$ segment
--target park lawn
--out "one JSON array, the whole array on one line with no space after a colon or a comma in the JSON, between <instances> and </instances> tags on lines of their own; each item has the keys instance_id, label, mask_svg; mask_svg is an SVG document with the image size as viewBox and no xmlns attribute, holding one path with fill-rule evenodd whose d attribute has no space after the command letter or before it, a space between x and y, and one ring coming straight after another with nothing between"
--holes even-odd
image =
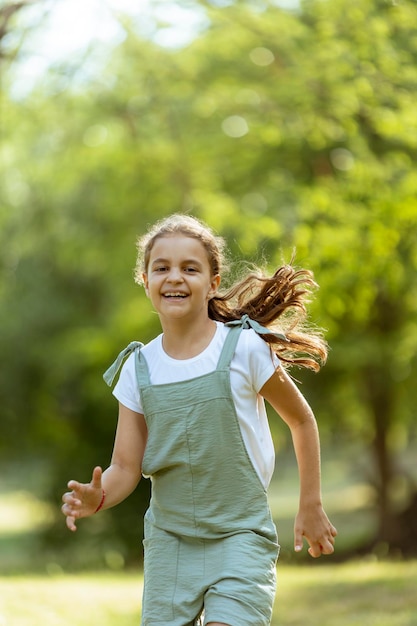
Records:
<instances>
[{"instance_id":1,"label":"park lawn","mask_svg":"<svg viewBox=\"0 0 417 626\"><path fill-rule=\"evenodd\" d=\"M323 564L317 561L304 566L282 565L278 567L279 586L276 601L272 626L400 626L415 626L417 622L417 595L414 590L417 577L417 561L405 562L381 562L368 560L351 562L344 564ZM139 574L122 572L74 575L60 574L46 576L0 576L0 626L138 626L140 619L140 602L142 582Z\"/></svg>"}]
</instances>

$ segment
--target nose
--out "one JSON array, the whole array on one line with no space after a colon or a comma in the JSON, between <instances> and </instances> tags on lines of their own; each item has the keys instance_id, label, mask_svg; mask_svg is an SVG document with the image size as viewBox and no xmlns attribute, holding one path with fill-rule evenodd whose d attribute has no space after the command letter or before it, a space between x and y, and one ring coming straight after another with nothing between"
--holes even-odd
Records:
<instances>
[{"instance_id":1,"label":"nose","mask_svg":"<svg viewBox=\"0 0 417 626\"><path fill-rule=\"evenodd\" d=\"M183 282L183 278L179 268L173 267L172 267L167 278L168 282L176 284L179 283Z\"/></svg>"}]
</instances>

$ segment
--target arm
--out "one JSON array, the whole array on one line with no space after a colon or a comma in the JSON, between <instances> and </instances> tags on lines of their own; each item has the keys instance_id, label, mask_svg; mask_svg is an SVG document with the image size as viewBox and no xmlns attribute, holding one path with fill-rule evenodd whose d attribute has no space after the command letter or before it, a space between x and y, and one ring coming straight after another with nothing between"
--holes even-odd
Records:
<instances>
[{"instance_id":1,"label":"arm","mask_svg":"<svg viewBox=\"0 0 417 626\"><path fill-rule=\"evenodd\" d=\"M320 447L318 430L316 421L312 411L302 394L283 369L279 367L259 392L273 407L290 429L298 466L300 481L300 499L299 508L294 527L295 551L301 551L304 537L308 540L310 555L314 557L334 553L334 542L337 531L330 522L322 507L320 462Z\"/></svg>"},{"instance_id":2,"label":"arm","mask_svg":"<svg viewBox=\"0 0 417 626\"><path fill-rule=\"evenodd\" d=\"M62 499L64 503L61 510L66 517L67 527L74 532L76 528L75 520L93 515L100 504L104 490L106 495L102 509L111 508L125 499L134 491L141 477L141 467L147 439L147 429L144 416L131 410L119 403L119 416L112 458L110 466L103 472L100 467L95 467L90 483L82 483L72 480L68 482L68 487L71 491L64 494Z\"/></svg>"}]
</instances>

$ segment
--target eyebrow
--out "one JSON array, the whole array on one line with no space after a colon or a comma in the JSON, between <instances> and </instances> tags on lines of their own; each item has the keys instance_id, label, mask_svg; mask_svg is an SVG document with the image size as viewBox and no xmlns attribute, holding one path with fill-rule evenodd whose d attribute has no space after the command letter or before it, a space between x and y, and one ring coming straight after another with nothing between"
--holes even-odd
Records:
<instances>
[{"instance_id":1,"label":"eyebrow","mask_svg":"<svg viewBox=\"0 0 417 626\"><path fill-rule=\"evenodd\" d=\"M182 266L183 265L192 264L202 267L202 263L196 259L186 259L181 261ZM158 258L154 260L153 260L151 264L152 266L156 264L163 263L167 263L171 262L167 259L163 258Z\"/></svg>"}]
</instances>

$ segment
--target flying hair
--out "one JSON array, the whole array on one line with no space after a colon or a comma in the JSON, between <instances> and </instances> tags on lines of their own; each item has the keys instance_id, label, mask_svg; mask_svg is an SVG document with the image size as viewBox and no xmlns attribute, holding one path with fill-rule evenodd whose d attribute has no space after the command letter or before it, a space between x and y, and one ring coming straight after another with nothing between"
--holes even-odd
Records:
<instances>
[{"instance_id":1,"label":"flying hair","mask_svg":"<svg viewBox=\"0 0 417 626\"><path fill-rule=\"evenodd\" d=\"M307 305L313 292L318 286L311 271L306 269L297 269L290 263L280 267L270 276L257 267L233 283L231 287L220 291L210 299L208 306L208 314L211 319L225 323L239 319L245 314L271 331L285 334L286 340L274 334L259 334L262 338L278 356L284 366L298 366L318 371L327 359L327 344L323 337L323 332L308 323ZM228 268L225 259L225 240L215 234L205 223L190 215L174 214L155 223L146 234L140 237L137 242L138 255L134 275L136 283L143 284L142 275L147 270L152 249L157 239L178 234L199 240L206 251L212 275L220 274Z\"/></svg>"}]
</instances>

